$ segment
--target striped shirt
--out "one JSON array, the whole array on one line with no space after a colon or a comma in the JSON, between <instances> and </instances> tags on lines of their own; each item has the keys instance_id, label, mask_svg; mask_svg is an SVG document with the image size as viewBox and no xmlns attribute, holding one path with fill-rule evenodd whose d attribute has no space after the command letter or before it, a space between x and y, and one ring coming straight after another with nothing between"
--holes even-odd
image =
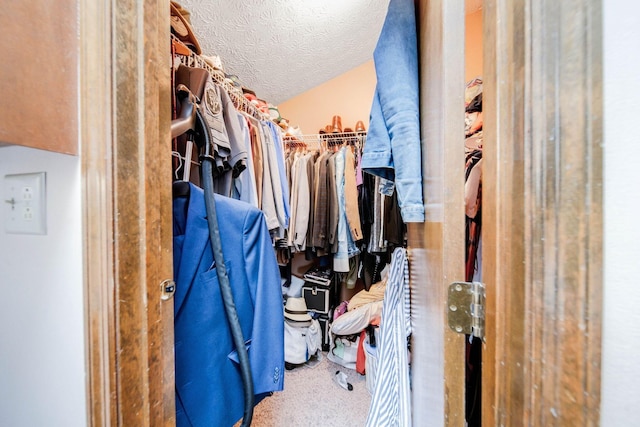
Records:
<instances>
[{"instance_id":1,"label":"striped shirt","mask_svg":"<svg viewBox=\"0 0 640 427\"><path fill-rule=\"evenodd\" d=\"M405 427L411 426L411 404L410 383L407 338L411 333L409 280L408 261L405 248L397 248L393 253L384 298L380 329L380 337L377 350L377 366L375 375L376 381L366 426L371 427L386 427L390 426Z\"/></svg>"}]
</instances>

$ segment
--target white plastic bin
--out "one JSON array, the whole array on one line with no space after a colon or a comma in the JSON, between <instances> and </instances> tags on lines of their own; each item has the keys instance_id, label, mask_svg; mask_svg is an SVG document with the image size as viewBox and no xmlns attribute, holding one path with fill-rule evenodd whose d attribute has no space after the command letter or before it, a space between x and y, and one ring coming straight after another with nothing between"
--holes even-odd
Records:
<instances>
[{"instance_id":1,"label":"white plastic bin","mask_svg":"<svg viewBox=\"0 0 640 427\"><path fill-rule=\"evenodd\" d=\"M367 333L365 336L364 347L366 359L365 360L365 375L366 387L369 393L373 395L374 390L375 386L377 363L377 348L371 346L369 342L369 337ZM378 342L378 328L376 328L375 331L376 342Z\"/></svg>"}]
</instances>

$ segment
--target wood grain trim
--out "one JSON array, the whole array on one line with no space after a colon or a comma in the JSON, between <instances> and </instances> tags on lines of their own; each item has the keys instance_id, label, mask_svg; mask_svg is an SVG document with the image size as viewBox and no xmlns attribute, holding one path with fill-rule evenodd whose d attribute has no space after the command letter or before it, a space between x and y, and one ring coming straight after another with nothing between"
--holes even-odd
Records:
<instances>
[{"instance_id":1,"label":"wood grain trim","mask_svg":"<svg viewBox=\"0 0 640 427\"><path fill-rule=\"evenodd\" d=\"M115 182L114 193L116 261L115 265L116 285L118 414L121 425L151 426L174 425L174 399L169 390L173 390L173 343L171 338L173 301L162 303L160 297L160 282L172 278L171 176L169 72L170 68L168 10L162 1L114 0L114 58L115 62L114 89L115 120L114 175Z\"/></svg>"},{"instance_id":2,"label":"wood grain trim","mask_svg":"<svg viewBox=\"0 0 640 427\"><path fill-rule=\"evenodd\" d=\"M491 148L486 142L483 151L483 187L482 210L483 219L482 230L483 244L482 248L483 278L486 288L485 331L486 337L482 352L482 385L481 389L482 403L482 424L486 426L496 426L496 409L498 388L497 384L498 374L496 365L498 345L497 341L501 335L496 323L496 300L497 296L496 281L496 265L497 259L496 246L494 242L497 231L496 222L497 209L496 198L486 196L496 194L497 190L497 158L491 156L498 154L494 143ZM497 48L499 27L498 4L497 0L484 0L483 5L483 123L484 141L497 141L498 119L497 103L498 95L498 82L497 78L498 68Z\"/></svg>"},{"instance_id":3,"label":"wood grain trim","mask_svg":"<svg viewBox=\"0 0 640 427\"><path fill-rule=\"evenodd\" d=\"M484 55L485 74L483 100L484 123L483 206L483 277L487 290L486 346L483 350L483 425L521 425L524 415L524 395L528 386L525 380L525 269L524 244L526 221L524 209L525 185L524 167L525 111L525 79L526 49L525 0L490 0L483 5Z\"/></svg>"},{"instance_id":4,"label":"wood grain trim","mask_svg":"<svg viewBox=\"0 0 640 427\"><path fill-rule=\"evenodd\" d=\"M112 175L113 157L111 84L112 80L111 43L111 29L110 25L111 7L110 1L80 0L79 4L80 24L80 113L79 120L81 166L82 170L84 270L87 362L87 400L88 424L94 427L116 426L117 414L115 330L115 293L113 231Z\"/></svg>"},{"instance_id":5,"label":"wood grain trim","mask_svg":"<svg viewBox=\"0 0 640 427\"><path fill-rule=\"evenodd\" d=\"M586 321L586 334L582 349L585 353L586 363L583 373L583 382L586 392L585 405L587 426L599 426L601 400L602 336L604 277L604 158L603 145L604 141L603 58L603 3L599 1L589 1L585 3L586 27L590 29L585 36L584 46L587 68L584 84L587 89L585 98L586 110L584 115L586 132L583 152L586 158L586 178L588 190L585 195L583 208L587 217L585 222L588 232L585 240L585 264L587 272L582 279L581 286L586 287L585 294L587 301L583 316Z\"/></svg>"},{"instance_id":6,"label":"wood grain trim","mask_svg":"<svg viewBox=\"0 0 640 427\"><path fill-rule=\"evenodd\" d=\"M430 1L418 3L420 70L421 132L423 152L423 180L426 220L425 224L409 224L408 234L411 259L412 300L414 308L413 368L414 382L413 395L414 425L434 426L447 425L455 426L464 425L464 336L452 332L447 326L447 288L450 282L464 279L464 149L464 6L463 2Z\"/></svg>"},{"instance_id":7,"label":"wood grain trim","mask_svg":"<svg viewBox=\"0 0 640 427\"><path fill-rule=\"evenodd\" d=\"M597 425L599 420L602 269L602 82L600 3L587 0L574 0L566 2L489 0L484 4L485 67L484 126L485 138L483 240L484 277L487 284L487 343L484 354L483 378L483 425Z\"/></svg>"},{"instance_id":8,"label":"wood grain trim","mask_svg":"<svg viewBox=\"0 0 640 427\"><path fill-rule=\"evenodd\" d=\"M161 302L161 281L172 277L171 183L170 150L170 94L169 15L168 4L155 1L81 0L82 44L81 69L83 113L81 117L85 226L85 277L87 285L87 339L89 424L93 426L135 425L140 426L175 426L173 342L173 301Z\"/></svg>"},{"instance_id":9,"label":"wood grain trim","mask_svg":"<svg viewBox=\"0 0 640 427\"><path fill-rule=\"evenodd\" d=\"M145 36L144 45L145 87L144 127L145 167L144 194L147 250L146 257L148 328L149 340L150 418L152 426L175 426L175 377L173 321L173 300L163 301L160 283L173 277L173 238L171 185L172 181L170 124L171 118L171 68L169 6L156 0L146 0L144 7Z\"/></svg>"},{"instance_id":10,"label":"wood grain trim","mask_svg":"<svg viewBox=\"0 0 640 427\"><path fill-rule=\"evenodd\" d=\"M115 131L113 172L114 176L114 236L116 251L115 266L116 288L116 325L118 425L150 426L148 362L149 358L148 325L146 302L148 292L145 266L146 262L146 250L145 173L144 109L145 105L144 90L143 33L145 26L138 1L114 0L114 108Z\"/></svg>"},{"instance_id":11,"label":"wood grain trim","mask_svg":"<svg viewBox=\"0 0 640 427\"><path fill-rule=\"evenodd\" d=\"M531 115L531 131L527 151L531 153L529 200L528 212L532 214L527 258L532 260L528 285L531 297L527 310L533 314L530 337L532 361L531 378L531 422L547 425L599 425L602 265L602 100L600 3L581 0L558 2L546 1L531 4L532 62L530 107Z\"/></svg>"}]
</instances>

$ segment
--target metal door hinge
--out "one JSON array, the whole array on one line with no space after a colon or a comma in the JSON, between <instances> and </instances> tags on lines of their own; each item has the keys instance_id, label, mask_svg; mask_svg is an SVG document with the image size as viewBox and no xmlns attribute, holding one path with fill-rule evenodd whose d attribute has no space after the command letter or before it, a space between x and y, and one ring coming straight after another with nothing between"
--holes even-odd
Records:
<instances>
[{"instance_id":1,"label":"metal door hinge","mask_svg":"<svg viewBox=\"0 0 640 427\"><path fill-rule=\"evenodd\" d=\"M172 298L175 292L176 285L174 281L169 279L167 279L160 283L161 289L161 300L164 301L168 300Z\"/></svg>"},{"instance_id":2,"label":"metal door hinge","mask_svg":"<svg viewBox=\"0 0 640 427\"><path fill-rule=\"evenodd\" d=\"M448 296L448 323L450 328L454 331L460 333L474 336L484 340L485 336L484 332L485 318L485 289L484 284L477 282L455 282L449 285Z\"/></svg>"}]
</instances>

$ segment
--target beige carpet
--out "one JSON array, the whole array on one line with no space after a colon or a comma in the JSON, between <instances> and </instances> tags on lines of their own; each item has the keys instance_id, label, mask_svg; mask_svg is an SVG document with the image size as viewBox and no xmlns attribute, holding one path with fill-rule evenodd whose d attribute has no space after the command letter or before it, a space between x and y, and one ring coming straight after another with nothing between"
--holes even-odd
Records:
<instances>
[{"instance_id":1,"label":"beige carpet","mask_svg":"<svg viewBox=\"0 0 640 427\"><path fill-rule=\"evenodd\" d=\"M328 360L324 352L320 361L315 367L302 366L285 372L284 390L265 399L255 407L254 412L252 426L261 427L356 427L365 425L371 397L367 390L365 377L353 370L344 368ZM347 381L353 385L353 391L347 391L334 382L333 377L338 369L348 375Z\"/></svg>"}]
</instances>

